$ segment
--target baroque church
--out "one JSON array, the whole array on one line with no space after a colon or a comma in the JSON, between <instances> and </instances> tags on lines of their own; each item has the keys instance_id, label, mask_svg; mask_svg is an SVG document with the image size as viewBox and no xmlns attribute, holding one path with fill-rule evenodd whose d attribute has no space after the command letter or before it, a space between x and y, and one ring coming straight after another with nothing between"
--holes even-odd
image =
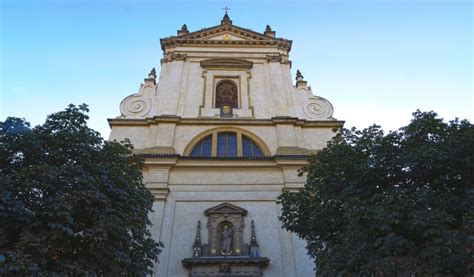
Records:
<instances>
[{"instance_id":1,"label":"baroque church","mask_svg":"<svg viewBox=\"0 0 474 277\"><path fill-rule=\"evenodd\" d=\"M160 40L163 55L159 77L153 68L136 93L126 97L120 104L121 116L108 120L111 127L110 141L128 138L134 146L135 152L144 158L144 183L154 196L154 213L150 215L154 239L163 242L165 246L154 269L154 276L193 277L201 276L268 277L314 276L314 261L307 256L304 241L282 228L278 218L281 209L275 200L284 191L295 191L304 187L305 177L298 176L297 170L305 165L309 155L322 149L334 134L332 129L341 127L344 123L333 118L333 107L326 99L315 95L298 70L294 82L290 70L293 63L288 59L293 41L277 37L275 31L269 26L261 33L234 25L226 12L219 25L190 33L184 24L177 34Z\"/></svg>"}]
</instances>

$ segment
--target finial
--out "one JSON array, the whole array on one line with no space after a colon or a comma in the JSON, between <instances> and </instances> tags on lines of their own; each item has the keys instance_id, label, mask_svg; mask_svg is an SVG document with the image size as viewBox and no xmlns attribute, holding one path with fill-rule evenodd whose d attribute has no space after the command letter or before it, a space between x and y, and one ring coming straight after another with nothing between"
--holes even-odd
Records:
<instances>
[{"instance_id":1,"label":"finial","mask_svg":"<svg viewBox=\"0 0 474 277\"><path fill-rule=\"evenodd\" d=\"M232 24L232 21L231 21L229 16L227 12L227 11L231 9L227 7L227 6L222 9L225 10L225 14L222 20L221 19L221 24Z\"/></svg>"},{"instance_id":2,"label":"finial","mask_svg":"<svg viewBox=\"0 0 474 277\"><path fill-rule=\"evenodd\" d=\"M301 81L305 78L304 77L301 73L299 69L297 69L296 76L295 80L296 79L297 81Z\"/></svg>"},{"instance_id":3,"label":"finial","mask_svg":"<svg viewBox=\"0 0 474 277\"><path fill-rule=\"evenodd\" d=\"M301 73L299 69L298 69L296 73L296 88L299 89L305 90L309 90L309 87L307 85L307 81L304 80L304 76Z\"/></svg>"},{"instance_id":4,"label":"finial","mask_svg":"<svg viewBox=\"0 0 474 277\"><path fill-rule=\"evenodd\" d=\"M201 222L199 219L198 222L196 234L196 239L200 241L200 236L201 226Z\"/></svg>"},{"instance_id":5,"label":"finial","mask_svg":"<svg viewBox=\"0 0 474 277\"><path fill-rule=\"evenodd\" d=\"M266 25L265 32L264 30L264 35L271 37L275 37L276 33L276 32L271 29L270 25Z\"/></svg>"},{"instance_id":6,"label":"finial","mask_svg":"<svg viewBox=\"0 0 474 277\"><path fill-rule=\"evenodd\" d=\"M155 68L152 68L152 69L148 75L148 76L149 77L144 79L145 83L145 87L154 87L152 86L156 85L156 72Z\"/></svg>"},{"instance_id":7,"label":"finial","mask_svg":"<svg viewBox=\"0 0 474 277\"><path fill-rule=\"evenodd\" d=\"M257 242L255 231L255 227L253 219L251 222L251 231L250 250L250 256L253 257L258 257L259 255L259 246Z\"/></svg>"},{"instance_id":8,"label":"finial","mask_svg":"<svg viewBox=\"0 0 474 277\"><path fill-rule=\"evenodd\" d=\"M180 30L177 30L177 35L179 36L184 35L189 33L188 29L186 24L183 24Z\"/></svg>"},{"instance_id":9,"label":"finial","mask_svg":"<svg viewBox=\"0 0 474 277\"><path fill-rule=\"evenodd\" d=\"M149 79L150 78L156 79L156 72L155 68L152 68L152 69L148 75Z\"/></svg>"},{"instance_id":10,"label":"finial","mask_svg":"<svg viewBox=\"0 0 474 277\"><path fill-rule=\"evenodd\" d=\"M195 239L193 246L193 257L200 257L202 253L202 246L200 238L201 234L201 222L199 219L198 222L197 229Z\"/></svg>"}]
</instances>

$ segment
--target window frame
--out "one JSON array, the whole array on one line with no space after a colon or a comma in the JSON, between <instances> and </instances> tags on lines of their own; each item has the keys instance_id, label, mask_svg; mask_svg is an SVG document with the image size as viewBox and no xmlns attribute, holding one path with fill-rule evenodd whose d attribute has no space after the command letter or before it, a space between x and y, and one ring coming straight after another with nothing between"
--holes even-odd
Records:
<instances>
[{"instance_id":1,"label":"window frame","mask_svg":"<svg viewBox=\"0 0 474 277\"><path fill-rule=\"evenodd\" d=\"M229 83L233 85L236 89L236 107L232 107L232 109L241 109L241 101L240 88L239 84L240 82L238 77L234 76L215 76L213 91L212 108L219 109L221 108L217 106L218 88L221 84L225 83Z\"/></svg>"},{"instance_id":2,"label":"window frame","mask_svg":"<svg viewBox=\"0 0 474 277\"><path fill-rule=\"evenodd\" d=\"M254 158L265 157L267 152L265 146L262 146L261 143L256 140L250 136L240 131L232 130L215 130L203 136L193 144L188 151L188 156L195 157L212 157L231 158L235 157ZM227 135L226 136L226 142L225 144L226 150L224 155L218 153L218 137L223 134L229 134L234 134L236 138L237 154L228 155L228 139ZM210 135L211 139L211 155L193 155L195 148L200 146ZM244 155L243 150L243 142L244 138L251 142L251 155ZM255 155L256 150L255 152L254 148L258 148L260 155Z\"/></svg>"}]
</instances>

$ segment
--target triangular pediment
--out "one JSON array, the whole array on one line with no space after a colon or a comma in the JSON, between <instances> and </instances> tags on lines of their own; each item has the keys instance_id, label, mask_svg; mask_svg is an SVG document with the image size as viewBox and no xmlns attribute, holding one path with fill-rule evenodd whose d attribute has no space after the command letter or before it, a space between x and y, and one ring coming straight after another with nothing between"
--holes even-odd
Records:
<instances>
[{"instance_id":1,"label":"triangular pediment","mask_svg":"<svg viewBox=\"0 0 474 277\"><path fill-rule=\"evenodd\" d=\"M246 41L255 40L279 40L273 37L265 36L264 34L253 31L249 29L245 29L237 26L231 25L218 25L216 26L189 33L185 35L178 37L184 39L215 40L219 38L229 37L238 40L248 40Z\"/></svg>"},{"instance_id":2,"label":"triangular pediment","mask_svg":"<svg viewBox=\"0 0 474 277\"><path fill-rule=\"evenodd\" d=\"M224 32L222 33L221 33L203 38L199 38L202 40L236 40L240 41L251 40L251 39L244 37L239 36L231 33L232 32Z\"/></svg>"},{"instance_id":3,"label":"triangular pediment","mask_svg":"<svg viewBox=\"0 0 474 277\"><path fill-rule=\"evenodd\" d=\"M173 47L177 45L241 45L275 47L282 49L290 50L292 41L281 38L277 38L230 24L222 24L216 26L199 30L199 31L183 33L177 36L173 36L161 39L160 41L163 50L168 47Z\"/></svg>"},{"instance_id":4,"label":"triangular pediment","mask_svg":"<svg viewBox=\"0 0 474 277\"><path fill-rule=\"evenodd\" d=\"M245 216L248 212L244 209L229 203L223 203L205 210L205 215L208 216L214 214L221 214L225 215L234 214L239 214Z\"/></svg>"}]
</instances>

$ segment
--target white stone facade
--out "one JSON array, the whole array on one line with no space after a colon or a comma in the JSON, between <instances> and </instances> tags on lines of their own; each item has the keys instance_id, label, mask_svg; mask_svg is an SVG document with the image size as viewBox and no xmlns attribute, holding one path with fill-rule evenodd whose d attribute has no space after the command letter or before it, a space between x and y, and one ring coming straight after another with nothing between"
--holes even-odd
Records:
<instances>
[{"instance_id":1,"label":"white stone facade","mask_svg":"<svg viewBox=\"0 0 474 277\"><path fill-rule=\"evenodd\" d=\"M164 54L159 80L153 70L137 93L125 98L120 105L121 116L110 120L111 131L110 140L130 139L137 152L145 157L144 182L155 197L154 212L151 217L155 239L163 242L165 246L155 270L155 276L188 276L188 271L180 262L185 258L191 257L197 219L203 222L202 242L207 240L205 209L227 202L248 210L244 225L250 226L250 220L254 220L261 255L270 258L270 263L263 271L263 276L314 276L314 262L307 257L304 242L283 229L277 217L281 211L275 200L283 190L295 190L303 187L305 179L297 176L297 170L305 165L307 155L322 149L333 135L332 129L341 127L343 123L332 118L333 107L326 99L314 95L300 75L293 85L288 56L292 41L277 38L269 28L262 34L238 27L224 18L220 25L191 33L184 28L178 31L178 35L160 40ZM193 146L206 136L226 131L251 138L261 149L263 157L256 159L236 157L190 157ZM237 85L238 105L231 118L223 118L215 105L216 84L222 80L230 80ZM247 241L250 237L250 230L246 228L243 235Z\"/></svg>"}]
</instances>

